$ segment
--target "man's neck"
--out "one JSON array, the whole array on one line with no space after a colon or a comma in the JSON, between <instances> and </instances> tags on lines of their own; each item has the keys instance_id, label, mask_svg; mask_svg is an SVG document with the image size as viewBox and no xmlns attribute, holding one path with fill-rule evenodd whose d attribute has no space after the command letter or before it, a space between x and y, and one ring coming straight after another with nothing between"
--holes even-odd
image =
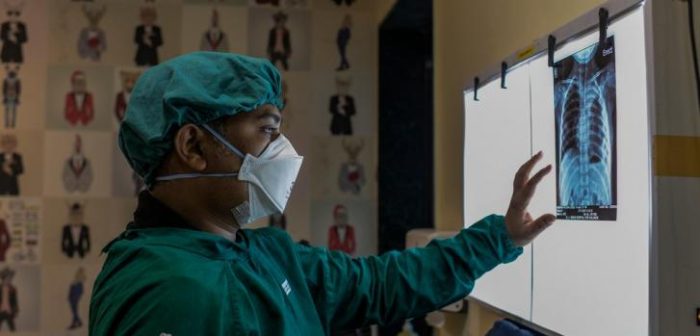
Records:
<instances>
[{"instance_id":1,"label":"man's neck","mask_svg":"<svg viewBox=\"0 0 700 336\"><path fill-rule=\"evenodd\" d=\"M205 204L199 204L197 197L188 197L183 195L191 195L191 193L181 192L175 192L165 189L159 189L151 191L151 195L157 200L181 217L194 229L214 234L235 242L237 237L238 228L234 221L233 216L219 215L214 212Z\"/></svg>"}]
</instances>

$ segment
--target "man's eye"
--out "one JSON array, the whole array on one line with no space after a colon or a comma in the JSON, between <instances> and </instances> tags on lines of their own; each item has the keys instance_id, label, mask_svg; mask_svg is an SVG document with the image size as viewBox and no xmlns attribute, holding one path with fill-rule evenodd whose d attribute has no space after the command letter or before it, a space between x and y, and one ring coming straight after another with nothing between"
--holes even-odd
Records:
<instances>
[{"instance_id":1,"label":"man's eye","mask_svg":"<svg viewBox=\"0 0 700 336\"><path fill-rule=\"evenodd\" d=\"M276 127L264 127L262 128L263 132L270 134L274 134L278 132L278 128Z\"/></svg>"}]
</instances>

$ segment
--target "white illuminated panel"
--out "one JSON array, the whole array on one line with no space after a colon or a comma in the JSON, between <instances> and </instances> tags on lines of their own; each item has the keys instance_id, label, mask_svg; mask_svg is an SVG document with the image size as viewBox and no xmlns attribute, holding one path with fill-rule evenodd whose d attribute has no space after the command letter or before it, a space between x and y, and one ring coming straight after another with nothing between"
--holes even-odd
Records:
<instances>
[{"instance_id":1,"label":"white illuminated panel","mask_svg":"<svg viewBox=\"0 0 700 336\"><path fill-rule=\"evenodd\" d=\"M473 91L465 92L466 115L465 120L465 218L467 226L490 214L504 214L507 209L512 190L513 177L520 165L530 157L530 114L529 73L527 65L511 70L506 77L506 89L501 89L500 80L495 80L478 89L478 101L473 100ZM530 317L531 262L530 249L528 248L515 262L500 266L477 281L475 289L472 296L526 319Z\"/></svg>"}]
</instances>

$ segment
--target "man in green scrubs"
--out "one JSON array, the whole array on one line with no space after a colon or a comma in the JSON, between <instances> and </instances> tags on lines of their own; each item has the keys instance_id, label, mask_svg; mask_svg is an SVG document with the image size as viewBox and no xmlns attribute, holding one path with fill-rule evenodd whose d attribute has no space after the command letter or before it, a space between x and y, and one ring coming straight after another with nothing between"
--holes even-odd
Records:
<instances>
[{"instance_id":1,"label":"man in green scrubs","mask_svg":"<svg viewBox=\"0 0 700 336\"><path fill-rule=\"evenodd\" d=\"M119 146L133 168L150 188L139 196L138 208L126 230L105 248L107 259L94 287L90 312L90 335L322 335L372 324L388 324L430 312L469 295L477 278L498 265L515 260L526 245L555 220L551 213L534 219L525 211L539 181L551 170L550 166L529 177L541 153L526 162L515 176L513 196L505 217L490 215L452 238L433 242L426 247L356 259L343 253L294 243L286 233L274 228L247 230L244 225L256 219L283 211L303 159L279 131L282 107L280 74L269 61L226 53L199 52L172 59L145 72L136 84L119 135Z\"/></svg>"}]
</instances>

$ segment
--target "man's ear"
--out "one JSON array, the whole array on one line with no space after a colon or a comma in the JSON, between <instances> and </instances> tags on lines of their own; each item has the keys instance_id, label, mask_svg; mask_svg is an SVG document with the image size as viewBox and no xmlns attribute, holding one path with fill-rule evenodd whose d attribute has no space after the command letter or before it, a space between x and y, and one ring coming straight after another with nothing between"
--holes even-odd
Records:
<instances>
[{"instance_id":1,"label":"man's ear","mask_svg":"<svg viewBox=\"0 0 700 336\"><path fill-rule=\"evenodd\" d=\"M207 163L203 149L206 141L206 136L203 130L193 124L186 124L179 129L175 135L174 144L175 146L174 151L175 155L180 162L194 171L200 172L205 170L207 167Z\"/></svg>"}]
</instances>

